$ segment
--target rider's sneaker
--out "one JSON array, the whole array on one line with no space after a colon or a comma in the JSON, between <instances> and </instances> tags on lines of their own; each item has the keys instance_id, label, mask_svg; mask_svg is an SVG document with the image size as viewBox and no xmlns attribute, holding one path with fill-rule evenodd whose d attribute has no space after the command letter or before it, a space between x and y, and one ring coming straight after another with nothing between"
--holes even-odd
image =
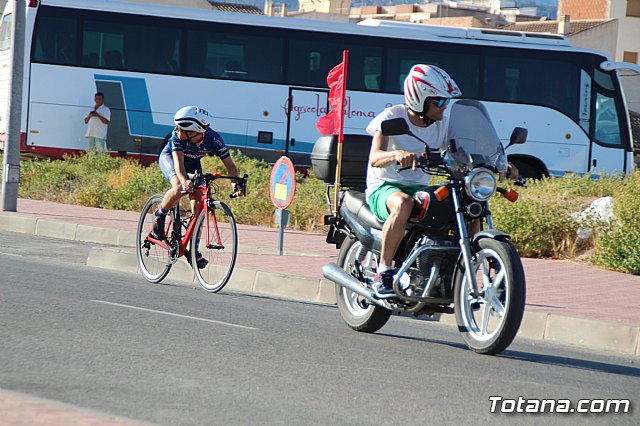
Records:
<instances>
[{"instance_id":1,"label":"rider's sneaker","mask_svg":"<svg viewBox=\"0 0 640 426\"><path fill-rule=\"evenodd\" d=\"M197 251L196 254L196 260L197 266L200 270L201 269L205 268L208 264L208 260L203 257L201 253ZM191 263L191 255L189 250L185 250L185 256L190 266L192 266Z\"/></svg>"},{"instance_id":2,"label":"rider's sneaker","mask_svg":"<svg viewBox=\"0 0 640 426\"><path fill-rule=\"evenodd\" d=\"M383 295L388 294L395 294L393 287L393 270L390 270L375 274L373 281L372 286L378 293Z\"/></svg>"},{"instance_id":3,"label":"rider's sneaker","mask_svg":"<svg viewBox=\"0 0 640 426\"><path fill-rule=\"evenodd\" d=\"M165 216L157 216L150 235L153 238L160 241L165 239L166 238L165 231Z\"/></svg>"}]
</instances>

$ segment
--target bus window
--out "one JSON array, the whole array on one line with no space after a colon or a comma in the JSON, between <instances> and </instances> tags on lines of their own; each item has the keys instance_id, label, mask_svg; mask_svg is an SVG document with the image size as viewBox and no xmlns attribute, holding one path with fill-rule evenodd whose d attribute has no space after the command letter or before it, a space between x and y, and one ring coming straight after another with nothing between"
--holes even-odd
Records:
<instances>
[{"instance_id":1,"label":"bus window","mask_svg":"<svg viewBox=\"0 0 640 426\"><path fill-rule=\"evenodd\" d=\"M11 48L12 26L12 15L8 14L3 17L0 26L0 51L4 51Z\"/></svg>"},{"instance_id":2,"label":"bus window","mask_svg":"<svg viewBox=\"0 0 640 426\"><path fill-rule=\"evenodd\" d=\"M577 121L578 114L580 82L580 68L577 64L567 60L562 61L548 58L550 52L517 52L505 49L492 49L485 57L485 61L482 92L482 99L501 102L510 102L546 106L560 111Z\"/></svg>"},{"instance_id":3,"label":"bus window","mask_svg":"<svg viewBox=\"0 0 640 426\"><path fill-rule=\"evenodd\" d=\"M426 64L438 66L450 75L459 86L464 97L474 98L478 96L478 84L479 54L470 52L466 46L456 46L452 44L448 46L438 46L434 45L427 49L423 47L412 49L404 49L392 48L388 49L387 69L389 70L386 90L398 93L402 92L403 82L411 67L416 64Z\"/></svg>"},{"instance_id":4,"label":"bus window","mask_svg":"<svg viewBox=\"0 0 640 426\"><path fill-rule=\"evenodd\" d=\"M303 35L289 42L288 71L287 81L292 84L327 88L327 76L331 69L342 62L342 54L344 49L349 51L347 79L347 89L363 91L382 91L382 67L383 63L381 49L364 45L361 39L354 37L345 37L325 42L318 42L314 40L305 40Z\"/></svg>"},{"instance_id":5,"label":"bus window","mask_svg":"<svg viewBox=\"0 0 640 426\"><path fill-rule=\"evenodd\" d=\"M69 18L47 16L43 14L37 21L35 42L33 45L33 61L55 64L68 65L77 65L76 38L77 20Z\"/></svg>"},{"instance_id":6,"label":"bus window","mask_svg":"<svg viewBox=\"0 0 640 426\"><path fill-rule=\"evenodd\" d=\"M287 83L306 86L324 87L328 86L326 81L328 72L342 61L342 51L341 47L338 43L322 42L315 40L306 40L294 39L289 42L288 70Z\"/></svg>"},{"instance_id":7,"label":"bus window","mask_svg":"<svg viewBox=\"0 0 640 426\"><path fill-rule=\"evenodd\" d=\"M620 133L619 120L614 98L606 96L597 92L596 97L595 111L596 109L595 120L595 137L597 141L609 145L622 146L622 141Z\"/></svg>"},{"instance_id":8,"label":"bus window","mask_svg":"<svg viewBox=\"0 0 640 426\"><path fill-rule=\"evenodd\" d=\"M282 82L282 68L283 54L282 41L274 37L249 34L231 34L225 30L190 30L187 37L188 41L186 72L190 75L202 77L257 81L272 83Z\"/></svg>"},{"instance_id":9,"label":"bus window","mask_svg":"<svg viewBox=\"0 0 640 426\"><path fill-rule=\"evenodd\" d=\"M381 79L382 75L382 60L381 56L365 56L363 59L363 65L364 69L363 74L364 81L363 81L365 89L375 91L380 91L382 83Z\"/></svg>"},{"instance_id":10,"label":"bus window","mask_svg":"<svg viewBox=\"0 0 640 426\"><path fill-rule=\"evenodd\" d=\"M122 69L137 71L173 74L180 72L180 31L167 31L167 28L161 25L145 25L138 20L134 23L111 22L106 20L88 20L84 22L83 37L82 66L97 66L112 69Z\"/></svg>"},{"instance_id":11,"label":"bus window","mask_svg":"<svg viewBox=\"0 0 640 426\"><path fill-rule=\"evenodd\" d=\"M601 87L607 90L611 91L615 90L614 84L610 74L608 74L596 68L594 71L594 78L596 83Z\"/></svg>"}]
</instances>

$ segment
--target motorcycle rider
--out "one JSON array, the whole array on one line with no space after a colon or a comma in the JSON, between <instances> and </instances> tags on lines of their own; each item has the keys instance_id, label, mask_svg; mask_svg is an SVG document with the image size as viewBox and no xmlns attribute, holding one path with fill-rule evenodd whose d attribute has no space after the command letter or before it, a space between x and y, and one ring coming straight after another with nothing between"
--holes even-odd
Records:
<instances>
[{"instance_id":1,"label":"motorcycle rider","mask_svg":"<svg viewBox=\"0 0 640 426\"><path fill-rule=\"evenodd\" d=\"M430 148L440 150L444 149L449 138L448 116L444 115L449 99L461 96L461 91L453 79L443 70L436 66L416 63L411 69L404 82L404 93L405 103L387 108L371 121L365 130L373 136L368 165L366 197L368 205L377 218L384 222L381 255L373 286L379 293L393 293L392 285L393 277L392 263L397 249L403 237L406 224L414 209L414 195L429 185L430 175L416 169L417 158L425 149L425 145L409 135L382 136L381 125L383 121L400 117L404 118L412 132L417 136L428 143ZM517 179L517 169L510 164L510 177ZM420 199L423 209L427 207L429 199ZM397 169L403 167L411 167L411 169L398 173Z\"/></svg>"}]
</instances>

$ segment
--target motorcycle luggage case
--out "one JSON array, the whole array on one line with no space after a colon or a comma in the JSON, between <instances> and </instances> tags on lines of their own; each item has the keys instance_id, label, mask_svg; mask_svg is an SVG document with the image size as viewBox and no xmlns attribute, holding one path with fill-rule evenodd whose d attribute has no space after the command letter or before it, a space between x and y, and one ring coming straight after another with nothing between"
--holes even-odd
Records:
<instances>
[{"instance_id":1,"label":"motorcycle luggage case","mask_svg":"<svg viewBox=\"0 0 640 426\"><path fill-rule=\"evenodd\" d=\"M368 158L372 140L371 136L367 135L345 134L343 143L341 177L341 186L364 190L366 186L366 177ZM318 138L314 145L311 155L312 170L317 178L328 184L335 183L335 177L337 158L338 135L329 135Z\"/></svg>"}]
</instances>

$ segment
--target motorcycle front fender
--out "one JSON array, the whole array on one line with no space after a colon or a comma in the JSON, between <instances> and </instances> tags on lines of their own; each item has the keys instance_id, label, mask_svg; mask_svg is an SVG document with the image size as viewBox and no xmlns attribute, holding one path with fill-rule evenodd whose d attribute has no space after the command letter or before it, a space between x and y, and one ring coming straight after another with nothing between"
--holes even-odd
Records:
<instances>
[{"instance_id":1,"label":"motorcycle front fender","mask_svg":"<svg viewBox=\"0 0 640 426\"><path fill-rule=\"evenodd\" d=\"M476 252L479 248L477 242L484 238L489 238L497 240L507 240L512 239L510 235L504 232L494 229L484 230L477 233L473 236L472 241L472 246Z\"/></svg>"}]
</instances>

